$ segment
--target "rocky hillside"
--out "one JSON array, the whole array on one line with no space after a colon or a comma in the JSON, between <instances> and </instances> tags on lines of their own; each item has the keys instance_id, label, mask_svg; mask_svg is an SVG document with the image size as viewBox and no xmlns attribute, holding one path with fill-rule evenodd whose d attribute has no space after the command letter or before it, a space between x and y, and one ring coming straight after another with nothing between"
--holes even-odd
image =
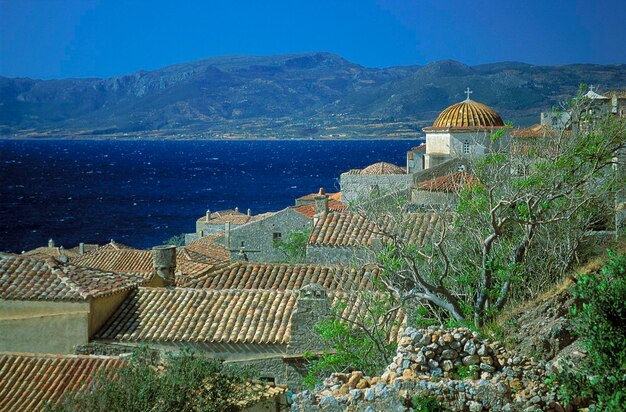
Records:
<instances>
[{"instance_id":1,"label":"rocky hillside","mask_svg":"<svg viewBox=\"0 0 626 412\"><path fill-rule=\"evenodd\" d=\"M267 136L289 137L350 136L374 135L387 136L415 135L420 126L430 123L441 109L464 98L462 91L468 86L474 90L473 98L493 106L507 119L523 125L536 121L539 112L573 95L580 83L597 84L601 89L626 88L626 65L573 65L553 67L541 67L518 63L501 63L471 67L455 61L441 61L422 66L395 67L380 69L365 68L328 52L263 57L243 56L219 57L106 79L76 79L42 80L0 77L0 135L63 135L108 136L152 134L166 136L185 134L190 137Z\"/></svg>"}]
</instances>

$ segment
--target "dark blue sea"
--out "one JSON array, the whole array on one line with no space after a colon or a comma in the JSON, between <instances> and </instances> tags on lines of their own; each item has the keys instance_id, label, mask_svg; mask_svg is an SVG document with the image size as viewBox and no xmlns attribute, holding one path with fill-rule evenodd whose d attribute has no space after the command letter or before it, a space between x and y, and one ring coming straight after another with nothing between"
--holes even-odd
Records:
<instances>
[{"instance_id":1,"label":"dark blue sea","mask_svg":"<svg viewBox=\"0 0 626 412\"><path fill-rule=\"evenodd\" d=\"M405 166L406 151L421 142L416 140L286 141L99 141L43 140L16 141L2 140L0 144L0 251L19 252L46 245L49 238L68 248L80 243L105 243L111 239L136 247L145 248L160 244L171 236L195 231L195 220L208 209L217 210L239 207L243 212L251 207L253 214L278 210L294 204L294 198L325 188L327 192L339 191L339 174L353 168L362 168L379 160Z\"/></svg>"}]
</instances>

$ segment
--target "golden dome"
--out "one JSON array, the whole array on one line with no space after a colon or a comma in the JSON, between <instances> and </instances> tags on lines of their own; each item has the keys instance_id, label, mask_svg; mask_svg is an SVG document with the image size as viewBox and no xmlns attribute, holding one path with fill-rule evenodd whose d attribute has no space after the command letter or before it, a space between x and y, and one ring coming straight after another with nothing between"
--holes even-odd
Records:
<instances>
[{"instance_id":1,"label":"golden dome","mask_svg":"<svg viewBox=\"0 0 626 412\"><path fill-rule=\"evenodd\" d=\"M498 113L487 105L468 99L452 105L441 112L433 124L432 128L447 128L451 127L468 128L476 128L485 127L504 126L504 122Z\"/></svg>"}]
</instances>

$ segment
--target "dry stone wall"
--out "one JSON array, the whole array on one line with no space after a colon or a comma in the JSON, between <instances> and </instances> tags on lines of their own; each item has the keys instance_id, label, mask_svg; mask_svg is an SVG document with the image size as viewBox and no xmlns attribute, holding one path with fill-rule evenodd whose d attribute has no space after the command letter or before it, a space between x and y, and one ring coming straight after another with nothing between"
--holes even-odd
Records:
<instances>
[{"instance_id":1,"label":"dry stone wall","mask_svg":"<svg viewBox=\"0 0 626 412\"><path fill-rule=\"evenodd\" d=\"M412 408L411 399L417 395L437 398L444 410L457 411L572 411L576 409L575 405L562 405L557 401L555 390L545 383L553 370L550 363L538 362L509 352L497 342L486 339L466 328L445 329L437 328L421 329L407 328L401 335L396 356L380 377L368 377L359 372L333 374L313 391L304 391L295 395L292 411L387 411L391 410L408 411Z\"/></svg>"}]
</instances>

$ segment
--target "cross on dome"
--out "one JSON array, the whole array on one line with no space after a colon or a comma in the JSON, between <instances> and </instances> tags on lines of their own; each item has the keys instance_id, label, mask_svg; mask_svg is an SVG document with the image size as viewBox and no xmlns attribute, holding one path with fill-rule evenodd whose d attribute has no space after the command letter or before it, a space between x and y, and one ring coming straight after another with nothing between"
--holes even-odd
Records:
<instances>
[{"instance_id":1,"label":"cross on dome","mask_svg":"<svg viewBox=\"0 0 626 412\"><path fill-rule=\"evenodd\" d=\"M590 84L589 89L591 92L594 92L594 87L595 86L591 85Z\"/></svg>"},{"instance_id":2,"label":"cross on dome","mask_svg":"<svg viewBox=\"0 0 626 412\"><path fill-rule=\"evenodd\" d=\"M470 90L469 87L468 87L466 91L463 93L467 94L467 96L466 100L470 100L470 94L471 94L474 92Z\"/></svg>"}]
</instances>

